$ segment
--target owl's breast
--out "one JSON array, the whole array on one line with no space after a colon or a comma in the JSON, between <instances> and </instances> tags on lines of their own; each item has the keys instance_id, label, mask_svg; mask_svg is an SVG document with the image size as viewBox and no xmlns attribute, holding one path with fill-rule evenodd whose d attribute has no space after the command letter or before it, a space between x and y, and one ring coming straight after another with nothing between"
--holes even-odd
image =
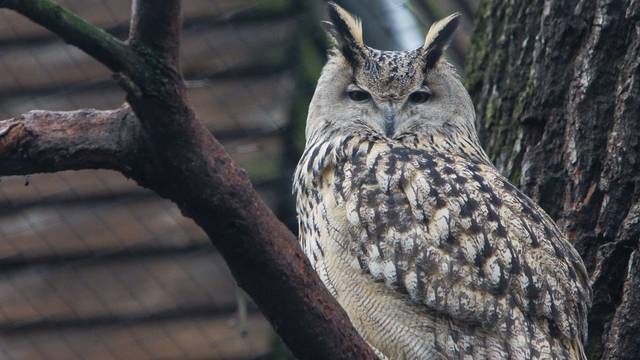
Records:
<instances>
[{"instance_id":1,"label":"owl's breast","mask_svg":"<svg viewBox=\"0 0 640 360\"><path fill-rule=\"evenodd\" d=\"M529 337L535 342L552 335L543 327L540 333L529 334L530 324L544 322L559 329L566 341L586 336L585 315L591 297L584 266L577 254L542 210L497 172L486 159L437 142L384 142L353 137L339 144L323 144L308 153L308 161L297 169L306 175L307 187L298 187L298 201L303 247L323 281L347 311L359 330L374 328L392 320L397 331L420 332L420 339L429 338L449 350L457 347L442 344L451 341L451 328L477 335L485 332L504 341L517 341ZM382 304L392 304L383 315L377 310Z\"/></svg>"}]
</instances>

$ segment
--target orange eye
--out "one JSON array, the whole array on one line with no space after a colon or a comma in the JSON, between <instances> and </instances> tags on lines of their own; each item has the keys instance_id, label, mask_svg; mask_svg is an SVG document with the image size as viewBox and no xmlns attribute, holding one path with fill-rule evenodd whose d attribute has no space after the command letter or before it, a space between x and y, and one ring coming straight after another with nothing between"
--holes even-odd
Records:
<instances>
[{"instance_id":1,"label":"orange eye","mask_svg":"<svg viewBox=\"0 0 640 360\"><path fill-rule=\"evenodd\" d=\"M360 102L364 101L370 98L370 94L368 92L356 90L354 91L349 91L348 94L351 99L351 100L355 101Z\"/></svg>"},{"instance_id":2,"label":"orange eye","mask_svg":"<svg viewBox=\"0 0 640 360\"><path fill-rule=\"evenodd\" d=\"M409 96L408 100L411 102L420 104L425 102L429 99L430 95L428 92L422 91L418 91L409 95Z\"/></svg>"}]
</instances>

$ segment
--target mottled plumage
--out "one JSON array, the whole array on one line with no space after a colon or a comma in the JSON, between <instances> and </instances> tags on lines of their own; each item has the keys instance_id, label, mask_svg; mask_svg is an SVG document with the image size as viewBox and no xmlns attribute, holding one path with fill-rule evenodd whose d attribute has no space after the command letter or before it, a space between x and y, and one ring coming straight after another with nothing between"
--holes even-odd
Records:
<instances>
[{"instance_id":1,"label":"mottled plumage","mask_svg":"<svg viewBox=\"0 0 640 360\"><path fill-rule=\"evenodd\" d=\"M407 52L376 51L363 44L358 21L333 3L329 7L332 22L324 25L336 47L326 64L310 107L307 129L307 146L296 171L294 186L297 196L301 246L328 289L345 309L361 335L386 359L584 359L582 344L587 337L586 316L592 293L582 260L548 216L538 206L498 173L479 145L474 125L476 112L454 69L441 56L457 24L456 14L434 25L423 48Z\"/></svg>"}]
</instances>

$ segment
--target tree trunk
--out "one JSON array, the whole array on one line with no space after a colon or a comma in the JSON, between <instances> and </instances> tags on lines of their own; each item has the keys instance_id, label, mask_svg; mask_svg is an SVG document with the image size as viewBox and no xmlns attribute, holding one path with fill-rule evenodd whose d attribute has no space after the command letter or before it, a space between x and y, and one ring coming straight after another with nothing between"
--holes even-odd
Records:
<instances>
[{"instance_id":1,"label":"tree trunk","mask_svg":"<svg viewBox=\"0 0 640 360\"><path fill-rule=\"evenodd\" d=\"M593 304L589 316L589 340L585 350L589 359L636 359L640 353L640 251L639 246L640 220L640 103L639 98L640 76L640 2L633 0L608 0L588 1L484 0L478 10L467 63L467 86L476 105L478 117L477 126L481 141L497 168L544 208L556 221L581 254L589 271L594 292Z\"/></svg>"}]
</instances>

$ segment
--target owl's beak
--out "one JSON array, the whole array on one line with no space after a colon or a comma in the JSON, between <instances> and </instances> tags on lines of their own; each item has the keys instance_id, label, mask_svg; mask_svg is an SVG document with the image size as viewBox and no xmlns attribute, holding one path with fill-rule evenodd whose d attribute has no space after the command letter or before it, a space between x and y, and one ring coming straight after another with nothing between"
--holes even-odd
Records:
<instances>
[{"instance_id":1,"label":"owl's beak","mask_svg":"<svg viewBox=\"0 0 640 360\"><path fill-rule=\"evenodd\" d=\"M395 130L395 116L396 114L393 107L388 107L385 116L385 132L388 137L394 136L393 135Z\"/></svg>"}]
</instances>

